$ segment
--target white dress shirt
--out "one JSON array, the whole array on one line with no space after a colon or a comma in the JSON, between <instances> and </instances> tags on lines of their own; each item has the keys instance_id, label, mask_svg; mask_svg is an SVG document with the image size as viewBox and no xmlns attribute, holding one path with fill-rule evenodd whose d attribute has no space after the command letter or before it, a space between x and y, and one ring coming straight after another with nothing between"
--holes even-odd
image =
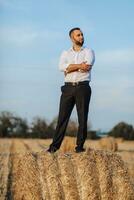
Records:
<instances>
[{"instance_id":1,"label":"white dress shirt","mask_svg":"<svg viewBox=\"0 0 134 200\"><path fill-rule=\"evenodd\" d=\"M66 68L71 64L81 64L83 62L87 62L87 64L92 65L94 64L95 60L95 55L93 50L89 48L83 47L81 47L80 51L74 51L72 47L69 50L63 51L60 57L59 66L59 70L63 72L65 72ZM88 80L90 83L91 79L91 70L87 72L74 71L74 72L67 73L67 75L65 77L65 82L75 82L84 81Z\"/></svg>"}]
</instances>

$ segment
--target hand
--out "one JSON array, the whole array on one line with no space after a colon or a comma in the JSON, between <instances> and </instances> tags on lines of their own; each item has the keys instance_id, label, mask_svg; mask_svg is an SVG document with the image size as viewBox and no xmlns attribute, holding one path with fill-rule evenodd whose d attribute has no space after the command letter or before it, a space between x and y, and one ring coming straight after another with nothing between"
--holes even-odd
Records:
<instances>
[{"instance_id":1,"label":"hand","mask_svg":"<svg viewBox=\"0 0 134 200\"><path fill-rule=\"evenodd\" d=\"M91 70L92 66L88 64L87 65L87 60L86 62L82 62L80 65L80 71L82 72L86 72L90 70Z\"/></svg>"}]
</instances>

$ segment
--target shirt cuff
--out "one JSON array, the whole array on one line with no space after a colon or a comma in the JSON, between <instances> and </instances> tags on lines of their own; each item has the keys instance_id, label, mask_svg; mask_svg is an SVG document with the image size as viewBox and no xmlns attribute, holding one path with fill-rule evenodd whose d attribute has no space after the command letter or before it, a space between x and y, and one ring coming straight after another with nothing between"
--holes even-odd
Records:
<instances>
[{"instance_id":1,"label":"shirt cuff","mask_svg":"<svg viewBox=\"0 0 134 200\"><path fill-rule=\"evenodd\" d=\"M62 72L65 72L68 66L68 64L63 64L65 65L59 66L59 70Z\"/></svg>"}]
</instances>

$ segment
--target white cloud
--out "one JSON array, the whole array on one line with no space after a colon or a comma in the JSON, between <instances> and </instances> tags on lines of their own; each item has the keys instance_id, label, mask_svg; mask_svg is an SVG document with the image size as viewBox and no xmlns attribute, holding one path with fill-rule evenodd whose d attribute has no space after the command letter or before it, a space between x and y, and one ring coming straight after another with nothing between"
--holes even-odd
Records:
<instances>
[{"instance_id":1,"label":"white cloud","mask_svg":"<svg viewBox=\"0 0 134 200\"><path fill-rule=\"evenodd\" d=\"M133 94L134 86L134 81L133 77L134 69L134 48L129 48L131 49L121 49L109 50L101 52L96 53L96 61L95 66L93 72L93 80L94 84L95 84L93 89L94 93L93 94L94 102L96 109L101 110L105 111L104 112L108 111L110 115L110 111L114 112L116 117L117 112L118 113L125 113L129 115L133 114L134 112L134 92Z\"/></svg>"},{"instance_id":2,"label":"white cloud","mask_svg":"<svg viewBox=\"0 0 134 200\"><path fill-rule=\"evenodd\" d=\"M107 87L101 88L103 87L96 87L98 88L94 88L94 92L93 96L95 108L104 112L108 110L111 110L115 112L116 115L116 112L133 113L134 113L134 108L133 110L134 102L134 96L131 90L130 93L126 88L120 87Z\"/></svg>"},{"instance_id":3,"label":"white cloud","mask_svg":"<svg viewBox=\"0 0 134 200\"><path fill-rule=\"evenodd\" d=\"M122 64L126 65L124 64L134 63L134 49L132 48L128 49L123 49L107 50L102 52L98 52L97 55L97 62L101 64L111 64L109 65L113 64L116 65L114 64L118 65L116 64Z\"/></svg>"},{"instance_id":4,"label":"white cloud","mask_svg":"<svg viewBox=\"0 0 134 200\"><path fill-rule=\"evenodd\" d=\"M23 100L17 99L19 100L15 99L9 99L5 98L7 99L1 99L0 106L0 110L3 110L7 107L14 106L18 106L25 105L28 103Z\"/></svg>"},{"instance_id":5,"label":"white cloud","mask_svg":"<svg viewBox=\"0 0 134 200\"><path fill-rule=\"evenodd\" d=\"M49 30L37 30L32 28L26 27L4 27L6 28L1 28L0 33L0 38L1 42L3 45L5 44L21 46L28 46L29 44L33 44L33 42L39 42L39 40L43 42L50 42L54 40L61 39L63 37L61 33L57 31Z\"/></svg>"},{"instance_id":6,"label":"white cloud","mask_svg":"<svg viewBox=\"0 0 134 200\"><path fill-rule=\"evenodd\" d=\"M1 30L1 39L3 44L13 44L21 46L23 46L30 43L37 37L37 33L30 30L26 30L21 28L5 28Z\"/></svg>"},{"instance_id":7,"label":"white cloud","mask_svg":"<svg viewBox=\"0 0 134 200\"><path fill-rule=\"evenodd\" d=\"M95 66L93 70L93 76L95 83L101 85L102 88L107 87L109 86L119 88L128 88L134 86L134 81L133 77L134 69L134 49L130 48L131 49L111 50L105 51L96 53L96 59Z\"/></svg>"},{"instance_id":8,"label":"white cloud","mask_svg":"<svg viewBox=\"0 0 134 200\"><path fill-rule=\"evenodd\" d=\"M24 11L28 11L28 7L23 4L24 2L25 1L20 1L14 0L10 1L12 0L0 0L0 7L11 9L15 10Z\"/></svg>"},{"instance_id":9,"label":"white cloud","mask_svg":"<svg viewBox=\"0 0 134 200\"><path fill-rule=\"evenodd\" d=\"M12 3L7 0L0 0L0 6L5 7L7 7L11 5L11 4Z\"/></svg>"}]
</instances>

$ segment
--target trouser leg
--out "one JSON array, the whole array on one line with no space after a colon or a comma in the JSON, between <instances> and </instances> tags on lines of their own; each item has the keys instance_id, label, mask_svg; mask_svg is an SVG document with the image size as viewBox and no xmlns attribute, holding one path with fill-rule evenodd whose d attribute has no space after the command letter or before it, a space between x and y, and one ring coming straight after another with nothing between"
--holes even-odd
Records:
<instances>
[{"instance_id":1,"label":"trouser leg","mask_svg":"<svg viewBox=\"0 0 134 200\"><path fill-rule=\"evenodd\" d=\"M77 87L76 98L76 106L78 117L78 122L79 124L77 136L77 142L76 140L77 147L83 147L85 141L87 136L87 124L88 116L89 106L91 95L91 89L89 85L81 85Z\"/></svg>"},{"instance_id":2,"label":"trouser leg","mask_svg":"<svg viewBox=\"0 0 134 200\"><path fill-rule=\"evenodd\" d=\"M52 145L51 143L50 148L52 148L59 149L63 140L65 134L66 128L68 124L69 119L75 103L75 99L72 93L71 89L67 88L66 87L65 85L64 88L62 91L62 92L60 100L60 104L58 120L55 133L54 135Z\"/></svg>"}]
</instances>

